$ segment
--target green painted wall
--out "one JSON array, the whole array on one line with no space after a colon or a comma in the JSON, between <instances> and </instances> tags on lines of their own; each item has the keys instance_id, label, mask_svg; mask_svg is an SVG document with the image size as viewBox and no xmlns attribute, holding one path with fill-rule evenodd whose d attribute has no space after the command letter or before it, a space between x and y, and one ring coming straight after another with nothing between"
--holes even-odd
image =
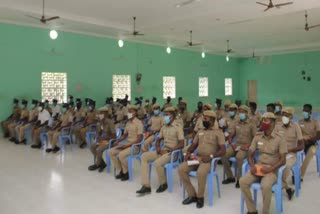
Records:
<instances>
[{"instance_id":1,"label":"green painted wall","mask_svg":"<svg viewBox=\"0 0 320 214\"><path fill-rule=\"evenodd\" d=\"M300 53L270 56L269 59L266 58L259 63L258 61L251 58L240 60L240 71L239 80L240 84L239 91L240 95L243 100L247 100L247 80L257 80L257 88L258 102L260 106L264 105L270 102L277 100L283 101L284 105L297 107L300 109L304 103L312 103L315 107L320 105L320 95L319 97L320 87L319 81L320 79L320 52L308 52L306 53ZM311 82L302 79L301 71L306 70L306 76L311 76Z\"/></svg>"},{"instance_id":2,"label":"green painted wall","mask_svg":"<svg viewBox=\"0 0 320 214\"><path fill-rule=\"evenodd\" d=\"M116 40L63 32L59 32L59 38L54 41L49 39L48 30L14 25L0 24L0 70L1 74L0 85L0 119L9 113L13 97L32 99L33 98L41 99L41 72L66 72L68 76L68 93L81 98L90 97L96 100L100 106L106 97L112 95L112 74L131 74L132 89L132 97L143 95L145 97L157 96L160 104L164 102L162 98L162 76L176 76L177 97L182 96L189 102L189 109L193 110L197 100L212 101L217 97L224 98L224 78L228 77L233 78L233 96L229 97L234 100L239 97L239 60L232 59L228 64L223 56L207 55L205 59L201 58L200 53L173 49L170 55L166 53L164 47L125 42L124 48L118 48ZM209 97L199 99L198 94L198 79L201 75L209 77ZM141 91L137 90L137 86L135 82L135 75L138 71L142 74Z\"/></svg>"}]
</instances>

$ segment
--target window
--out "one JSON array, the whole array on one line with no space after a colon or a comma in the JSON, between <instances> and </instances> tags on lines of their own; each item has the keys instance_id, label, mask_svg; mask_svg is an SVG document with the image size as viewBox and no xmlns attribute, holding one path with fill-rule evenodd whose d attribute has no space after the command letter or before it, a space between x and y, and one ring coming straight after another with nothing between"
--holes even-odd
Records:
<instances>
[{"instance_id":1,"label":"window","mask_svg":"<svg viewBox=\"0 0 320 214\"><path fill-rule=\"evenodd\" d=\"M232 96L232 79L230 78L225 78L225 96Z\"/></svg>"},{"instance_id":2,"label":"window","mask_svg":"<svg viewBox=\"0 0 320 214\"><path fill-rule=\"evenodd\" d=\"M199 97L208 97L208 77L199 77Z\"/></svg>"},{"instance_id":3,"label":"window","mask_svg":"<svg viewBox=\"0 0 320 214\"><path fill-rule=\"evenodd\" d=\"M163 98L166 99L169 95L171 98L175 98L176 96L176 86L175 77L173 76L164 76L163 79Z\"/></svg>"},{"instance_id":4,"label":"window","mask_svg":"<svg viewBox=\"0 0 320 214\"><path fill-rule=\"evenodd\" d=\"M62 103L67 101L67 74L65 73L42 72L41 77L41 83L42 101L46 100L52 101L53 99L57 99L59 103Z\"/></svg>"},{"instance_id":5,"label":"window","mask_svg":"<svg viewBox=\"0 0 320 214\"><path fill-rule=\"evenodd\" d=\"M129 75L113 75L112 80L112 92L113 98L114 100L118 99L122 99L125 98L126 93L128 96L128 100L131 100L131 76Z\"/></svg>"}]
</instances>

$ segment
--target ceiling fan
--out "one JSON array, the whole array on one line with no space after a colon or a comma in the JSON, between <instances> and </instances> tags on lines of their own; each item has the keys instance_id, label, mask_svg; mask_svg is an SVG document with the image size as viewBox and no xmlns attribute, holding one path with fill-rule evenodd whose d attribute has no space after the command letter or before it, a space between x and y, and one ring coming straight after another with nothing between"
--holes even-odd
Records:
<instances>
[{"instance_id":1,"label":"ceiling fan","mask_svg":"<svg viewBox=\"0 0 320 214\"><path fill-rule=\"evenodd\" d=\"M145 34L138 32L140 31L136 31L136 17L133 17L133 32L130 34L129 35L138 36L142 36Z\"/></svg>"},{"instance_id":2,"label":"ceiling fan","mask_svg":"<svg viewBox=\"0 0 320 214\"><path fill-rule=\"evenodd\" d=\"M45 0L43 0L42 14L41 18L39 18L29 15L25 15L28 17L39 20L41 23L45 24L49 21L55 20L61 18L58 16L56 16L48 18L45 17Z\"/></svg>"},{"instance_id":3,"label":"ceiling fan","mask_svg":"<svg viewBox=\"0 0 320 214\"><path fill-rule=\"evenodd\" d=\"M309 29L316 28L316 27L320 27L320 24L309 26L308 21L308 15L306 10L305 13L305 19L306 21L304 30L307 31L309 31Z\"/></svg>"},{"instance_id":4,"label":"ceiling fan","mask_svg":"<svg viewBox=\"0 0 320 214\"><path fill-rule=\"evenodd\" d=\"M190 46L189 47L201 45L201 43L193 43L192 38L193 31L191 30L189 31L190 35L190 41L187 42L186 46Z\"/></svg>"},{"instance_id":5,"label":"ceiling fan","mask_svg":"<svg viewBox=\"0 0 320 214\"><path fill-rule=\"evenodd\" d=\"M269 0L269 4L258 2L255 3L265 6L267 6L267 8L263 11L265 12L269 10L270 9L275 8L273 7L280 8L282 6L290 5L294 3L293 2L289 2L278 4L273 4L272 0Z\"/></svg>"}]
</instances>

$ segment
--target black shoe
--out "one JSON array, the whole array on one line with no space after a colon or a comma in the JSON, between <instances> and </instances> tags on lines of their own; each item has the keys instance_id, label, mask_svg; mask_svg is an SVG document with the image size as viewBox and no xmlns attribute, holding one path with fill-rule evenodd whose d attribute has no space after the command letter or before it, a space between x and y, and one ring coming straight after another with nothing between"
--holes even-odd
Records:
<instances>
[{"instance_id":1,"label":"black shoe","mask_svg":"<svg viewBox=\"0 0 320 214\"><path fill-rule=\"evenodd\" d=\"M288 196L288 199L291 200L295 192L293 189L289 188L285 190L287 191L286 192Z\"/></svg>"},{"instance_id":2,"label":"black shoe","mask_svg":"<svg viewBox=\"0 0 320 214\"><path fill-rule=\"evenodd\" d=\"M93 171L99 168L99 166L98 166L94 164L94 165L89 166L88 169L89 171Z\"/></svg>"},{"instance_id":3,"label":"black shoe","mask_svg":"<svg viewBox=\"0 0 320 214\"><path fill-rule=\"evenodd\" d=\"M189 197L185 199L182 203L184 205L188 205L192 203L197 202L197 198L195 197Z\"/></svg>"},{"instance_id":4,"label":"black shoe","mask_svg":"<svg viewBox=\"0 0 320 214\"><path fill-rule=\"evenodd\" d=\"M151 193L151 188L149 187L142 186L140 190L136 191L137 194L142 194L140 195L145 194Z\"/></svg>"},{"instance_id":5,"label":"black shoe","mask_svg":"<svg viewBox=\"0 0 320 214\"><path fill-rule=\"evenodd\" d=\"M126 173L124 173L121 179L121 181L125 181L129 180L129 176L128 172Z\"/></svg>"},{"instance_id":6,"label":"black shoe","mask_svg":"<svg viewBox=\"0 0 320 214\"><path fill-rule=\"evenodd\" d=\"M115 178L117 179L121 179L123 176L124 175L122 171L119 171L121 172L117 175L116 176Z\"/></svg>"},{"instance_id":7,"label":"black shoe","mask_svg":"<svg viewBox=\"0 0 320 214\"><path fill-rule=\"evenodd\" d=\"M204 205L204 198L198 198L197 200L196 207L198 208L202 208Z\"/></svg>"},{"instance_id":8,"label":"black shoe","mask_svg":"<svg viewBox=\"0 0 320 214\"><path fill-rule=\"evenodd\" d=\"M240 188L239 181L237 181L235 185L235 188Z\"/></svg>"},{"instance_id":9,"label":"black shoe","mask_svg":"<svg viewBox=\"0 0 320 214\"><path fill-rule=\"evenodd\" d=\"M99 173L103 172L107 165L103 162L104 163L100 164L99 169Z\"/></svg>"},{"instance_id":10,"label":"black shoe","mask_svg":"<svg viewBox=\"0 0 320 214\"><path fill-rule=\"evenodd\" d=\"M3 137L5 138L7 138L11 135L7 134L4 134Z\"/></svg>"},{"instance_id":11,"label":"black shoe","mask_svg":"<svg viewBox=\"0 0 320 214\"><path fill-rule=\"evenodd\" d=\"M24 138L20 143L26 144L27 142L28 141Z\"/></svg>"},{"instance_id":12,"label":"black shoe","mask_svg":"<svg viewBox=\"0 0 320 214\"><path fill-rule=\"evenodd\" d=\"M86 147L88 145L86 143L82 143L82 145L81 143L79 147L82 149Z\"/></svg>"},{"instance_id":13,"label":"black shoe","mask_svg":"<svg viewBox=\"0 0 320 214\"><path fill-rule=\"evenodd\" d=\"M47 151L45 152L49 153L53 151L51 148L49 148L45 150Z\"/></svg>"},{"instance_id":14,"label":"black shoe","mask_svg":"<svg viewBox=\"0 0 320 214\"><path fill-rule=\"evenodd\" d=\"M54 146L56 147L52 150L54 152L52 153L56 153L61 150L60 149L58 146Z\"/></svg>"},{"instance_id":15,"label":"black shoe","mask_svg":"<svg viewBox=\"0 0 320 214\"><path fill-rule=\"evenodd\" d=\"M36 145L38 144L35 144L31 145L31 148L36 149L40 149L41 148L41 144Z\"/></svg>"},{"instance_id":16,"label":"black shoe","mask_svg":"<svg viewBox=\"0 0 320 214\"><path fill-rule=\"evenodd\" d=\"M222 165L222 161L220 160L219 159L217 163L219 164L217 165Z\"/></svg>"},{"instance_id":17,"label":"black shoe","mask_svg":"<svg viewBox=\"0 0 320 214\"><path fill-rule=\"evenodd\" d=\"M163 183L165 184L160 185L158 189L156 191L157 193L161 193L165 191L168 187L167 183Z\"/></svg>"},{"instance_id":18,"label":"black shoe","mask_svg":"<svg viewBox=\"0 0 320 214\"><path fill-rule=\"evenodd\" d=\"M16 139L14 142L16 145L20 143L19 140Z\"/></svg>"},{"instance_id":19,"label":"black shoe","mask_svg":"<svg viewBox=\"0 0 320 214\"><path fill-rule=\"evenodd\" d=\"M11 137L9 140L9 141L14 142L16 141L15 137Z\"/></svg>"},{"instance_id":20,"label":"black shoe","mask_svg":"<svg viewBox=\"0 0 320 214\"><path fill-rule=\"evenodd\" d=\"M223 179L222 184L226 184L233 183L235 182L235 178L228 178L224 180Z\"/></svg>"}]
</instances>

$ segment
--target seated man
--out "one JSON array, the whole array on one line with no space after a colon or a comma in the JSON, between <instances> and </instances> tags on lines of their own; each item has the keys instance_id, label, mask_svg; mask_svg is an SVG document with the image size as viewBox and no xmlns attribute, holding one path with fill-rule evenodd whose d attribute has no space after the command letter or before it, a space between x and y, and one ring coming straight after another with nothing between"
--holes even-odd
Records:
<instances>
[{"instance_id":1,"label":"seated man","mask_svg":"<svg viewBox=\"0 0 320 214\"><path fill-rule=\"evenodd\" d=\"M214 110L217 116L216 118L216 122L219 118L220 120L224 115L224 110L221 106L222 104L222 100L218 98L216 98L215 107L215 109Z\"/></svg>"},{"instance_id":2,"label":"seated man","mask_svg":"<svg viewBox=\"0 0 320 214\"><path fill-rule=\"evenodd\" d=\"M33 124L37 121L39 112L37 106L38 108L38 101L36 100L32 100L32 108L29 112L29 116L28 121L25 121L20 124L20 125L15 128L16 129L16 133L18 133L18 139L14 142L17 144L22 143L26 144L27 140L25 137L25 131L33 126Z\"/></svg>"},{"instance_id":3,"label":"seated man","mask_svg":"<svg viewBox=\"0 0 320 214\"><path fill-rule=\"evenodd\" d=\"M239 189L239 180L241 176L241 172L243 161L247 156L248 150L254 137L256 133L256 125L248 120L248 116L249 108L243 104L239 109L239 120L233 128L229 129L228 143L229 145L224 156L223 156L221 160L223 164L225 172L228 178L221 183L227 184L235 182L228 158L232 157L236 157L237 171L237 176L236 174L237 182L235 187ZM236 138L236 143L232 143L234 135Z\"/></svg>"},{"instance_id":4,"label":"seated man","mask_svg":"<svg viewBox=\"0 0 320 214\"><path fill-rule=\"evenodd\" d=\"M127 104L127 99L126 101L125 99L120 101L120 105L117 109L115 113L116 117L115 115L115 121L114 123L116 128L120 128L123 129L125 125L125 121L129 118L127 118L128 111Z\"/></svg>"},{"instance_id":5,"label":"seated man","mask_svg":"<svg viewBox=\"0 0 320 214\"><path fill-rule=\"evenodd\" d=\"M279 134L283 136L284 139L287 144L288 153L286 156L286 167L283 172L282 181L282 188L287 190L286 191L289 199L290 201L294 193L294 189L293 189L288 186L287 179L290 173L292 166L295 164L296 160L296 153L304 149L304 144L301 130L298 124L291 121L292 117L293 117L294 109L291 107L286 107L282 109L282 123L278 122L276 126L274 131L279 133Z\"/></svg>"},{"instance_id":6,"label":"seated man","mask_svg":"<svg viewBox=\"0 0 320 214\"><path fill-rule=\"evenodd\" d=\"M127 160L127 158L130 154L131 145L139 143L142 140L143 128L142 122L138 119L136 118L137 112L137 107L133 105L130 105L128 109L128 114L127 116L128 118L123 135L117 140L113 143L112 147L108 152L111 159L111 161L115 167L118 172L120 169L120 173L116 176L116 179L121 179L121 181L125 181L129 179ZM123 144L119 145L117 144L127 138L127 142ZM139 152L139 148L135 146L135 150L134 152L135 154Z\"/></svg>"},{"instance_id":7,"label":"seated man","mask_svg":"<svg viewBox=\"0 0 320 214\"><path fill-rule=\"evenodd\" d=\"M277 102L276 100L274 104L275 106L275 113L274 113L276 118L276 122L277 122L281 123L282 121L282 107L283 105L281 101L277 100Z\"/></svg>"},{"instance_id":8,"label":"seated man","mask_svg":"<svg viewBox=\"0 0 320 214\"><path fill-rule=\"evenodd\" d=\"M303 182L303 178L306 172L307 168L315 153L317 149L316 143L320 138L320 129L319 122L315 119L311 118L312 110L312 105L310 104L305 104L303 107L303 111L302 116L303 114L303 119L299 120L299 125L301 129L305 146L304 150L306 155L301 167L301 179Z\"/></svg>"},{"instance_id":9,"label":"seated man","mask_svg":"<svg viewBox=\"0 0 320 214\"><path fill-rule=\"evenodd\" d=\"M149 119L147 129L150 127L150 131L147 131L147 133L149 133L148 137L146 137L142 148L142 152L144 152L149 151L151 142L154 142L155 138L155 134L158 133L164 124L163 118L160 114L160 105L158 104L154 104L153 107L153 116Z\"/></svg>"},{"instance_id":10,"label":"seated man","mask_svg":"<svg viewBox=\"0 0 320 214\"><path fill-rule=\"evenodd\" d=\"M59 151L60 149L58 145L59 137L62 133L61 130L66 127L70 127L72 123L73 119L73 115L72 110L70 107L70 104L66 103L64 103L62 107L63 107L62 111L63 113L59 119L56 120L58 120L54 127L53 127L47 132L48 138L49 143L51 144L51 148L46 149L47 154L48 153L52 152L55 153Z\"/></svg>"},{"instance_id":11,"label":"seated man","mask_svg":"<svg viewBox=\"0 0 320 214\"><path fill-rule=\"evenodd\" d=\"M249 102L250 112L248 116L252 123L256 124L257 129L259 127L260 127L261 118L261 114L257 112L256 113L257 108L257 104L254 102Z\"/></svg>"},{"instance_id":12,"label":"seated man","mask_svg":"<svg viewBox=\"0 0 320 214\"><path fill-rule=\"evenodd\" d=\"M49 112L45 109L45 103L41 102L39 105L38 109L39 113L38 115L38 119L31 131L32 139L34 143L31 147L32 148L36 149L40 149L41 147L40 137L40 133L45 129L49 122L50 117L51 117Z\"/></svg>"},{"instance_id":13,"label":"seated man","mask_svg":"<svg viewBox=\"0 0 320 214\"><path fill-rule=\"evenodd\" d=\"M11 114L6 120L2 121L1 120L1 125L3 132L4 138L10 137L9 136L9 132L8 125L13 122L18 120L20 116L21 110L19 106L19 100L15 98L14 100L13 98L13 109Z\"/></svg>"},{"instance_id":14,"label":"seated man","mask_svg":"<svg viewBox=\"0 0 320 214\"><path fill-rule=\"evenodd\" d=\"M168 163L171 157L170 152L175 150L182 149L184 145L184 139L182 127L180 125L174 124L174 122L176 115L174 107L167 107L164 111L165 116L164 117L164 121L165 125L161 129L158 138L156 142L156 151L151 151L143 153L141 159L141 178L142 188L135 193L142 194L150 193L151 191L150 183L148 178L149 162L154 161L154 165L158 176L159 184L159 188L155 191L158 193L164 192L168 187L165 172L164 165ZM164 143L163 147L161 150L160 143L163 139Z\"/></svg>"},{"instance_id":15,"label":"seated man","mask_svg":"<svg viewBox=\"0 0 320 214\"><path fill-rule=\"evenodd\" d=\"M58 101L57 99L53 99L52 102L52 118L55 120L57 120L60 115L61 111L60 113L60 105L58 105Z\"/></svg>"},{"instance_id":16,"label":"seated man","mask_svg":"<svg viewBox=\"0 0 320 214\"><path fill-rule=\"evenodd\" d=\"M96 123L97 122L96 118L95 101L91 100L89 100L88 105L88 111L85 118L84 123L82 126L76 127L74 129L76 138L80 148L85 148L87 144L86 143L86 132L88 131L88 127L91 125Z\"/></svg>"},{"instance_id":17,"label":"seated man","mask_svg":"<svg viewBox=\"0 0 320 214\"><path fill-rule=\"evenodd\" d=\"M99 169L99 172L102 172L106 166L106 164L102 157L104 151L108 148L109 142L110 139L114 139L116 136L116 132L115 127L113 122L110 118L110 111L107 107L103 107L98 110L102 113L100 120L101 118L100 125L100 130L97 135L96 143L92 143L90 147L90 149L93 155L95 160L93 165L89 166L88 170L91 171L95 171L93 170Z\"/></svg>"},{"instance_id":18,"label":"seated man","mask_svg":"<svg viewBox=\"0 0 320 214\"><path fill-rule=\"evenodd\" d=\"M16 142L17 141L16 136L15 128L22 125L24 123L28 121L29 113L28 109L27 108L28 101L23 99L21 102L22 103L21 108L21 112L19 120L14 121L8 125L8 127L10 138L9 140L12 142Z\"/></svg>"},{"instance_id":19,"label":"seated man","mask_svg":"<svg viewBox=\"0 0 320 214\"><path fill-rule=\"evenodd\" d=\"M137 118L142 121L146 118L146 111L143 105L142 106L142 101L144 101L140 98L136 98L136 103L134 104L138 107L137 114Z\"/></svg>"},{"instance_id":20,"label":"seated man","mask_svg":"<svg viewBox=\"0 0 320 214\"><path fill-rule=\"evenodd\" d=\"M197 202L197 208L202 208L204 203L204 195L206 184L206 179L207 175L210 171L211 164L210 163L213 158L220 157L225 154L225 141L223 132L218 128L214 127L216 117L216 113L212 110L208 111L203 111L203 124L205 128L203 130L199 130L194 138L193 142L184 155L184 162L179 166L177 170L179 174L180 180L182 180L183 184L186 189L188 196L182 203L185 205ZM198 185L198 193L196 193L195 189L192 185L188 173L195 170L197 171ZM197 148L197 157L199 164L189 166L187 161L189 160L191 153L195 151Z\"/></svg>"},{"instance_id":21,"label":"seated man","mask_svg":"<svg viewBox=\"0 0 320 214\"><path fill-rule=\"evenodd\" d=\"M161 111L165 111L163 110L168 107L173 107L172 103L171 102L171 98L169 95L167 98L167 102L162 106Z\"/></svg>"},{"instance_id":22,"label":"seated man","mask_svg":"<svg viewBox=\"0 0 320 214\"><path fill-rule=\"evenodd\" d=\"M183 128L188 128L190 125L191 118L190 114L187 110L187 102L184 100L180 100L179 104L178 105L178 113L177 118L181 118L183 123L182 122Z\"/></svg>"},{"instance_id":23,"label":"seated man","mask_svg":"<svg viewBox=\"0 0 320 214\"><path fill-rule=\"evenodd\" d=\"M79 126L83 121L84 123L85 117L85 113L86 115L84 108L82 108L82 104L81 99L77 98L76 101L76 105L74 111L74 125Z\"/></svg>"},{"instance_id":24,"label":"seated man","mask_svg":"<svg viewBox=\"0 0 320 214\"><path fill-rule=\"evenodd\" d=\"M248 162L250 166L250 170L244 175L240 179L240 186L248 212L248 214L258 214L255 204L253 200L252 195L250 188L251 183L260 182L263 199L263 214L268 214L270 206L272 194L272 185L276 182L277 178L277 171L279 167L286 163L285 156L287 152L287 146L282 136L275 132L274 133L275 121L275 117L273 113L268 112L263 114L260 129L262 132L257 133L253 140L249 149ZM257 163L261 167L261 173L257 172L258 165L255 165L254 155L257 150L259 157Z\"/></svg>"}]
</instances>

